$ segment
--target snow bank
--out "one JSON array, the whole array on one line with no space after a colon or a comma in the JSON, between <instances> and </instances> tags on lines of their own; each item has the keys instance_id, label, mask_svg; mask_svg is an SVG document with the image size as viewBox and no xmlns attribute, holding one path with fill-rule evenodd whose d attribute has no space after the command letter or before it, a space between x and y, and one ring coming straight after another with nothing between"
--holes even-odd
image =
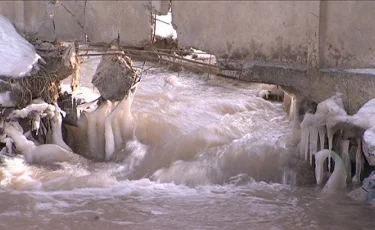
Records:
<instances>
[{"instance_id":1,"label":"snow bank","mask_svg":"<svg viewBox=\"0 0 375 230\"><path fill-rule=\"evenodd\" d=\"M36 52L33 46L25 39L18 33L12 24L8 19L1 15L0 16L0 67L0 76L3 76L15 78L20 78L28 76L34 65L40 57Z\"/></svg>"},{"instance_id":2,"label":"snow bank","mask_svg":"<svg viewBox=\"0 0 375 230\"><path fill-rule=\"evenodd\" d=\"M169 11L167 15L160 15L156 16L156 29L155 34L161 37L172 37L173 39L177 39L177 33L175 29L173 28L172 23L172 15Z\"/></svg>"}]
</instances>

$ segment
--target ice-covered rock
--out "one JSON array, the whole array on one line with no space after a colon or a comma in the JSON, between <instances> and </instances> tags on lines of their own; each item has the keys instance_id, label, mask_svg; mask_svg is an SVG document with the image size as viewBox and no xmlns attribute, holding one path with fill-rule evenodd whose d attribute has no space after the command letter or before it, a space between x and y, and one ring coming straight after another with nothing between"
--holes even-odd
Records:
<instances>
[{"instance_id":1,"label":"ice-covered rock","mask_svg":"<svg viewBox=\"0 0 375 230\"><path fill-rule=\"evenodd\" d=\"M375 126L371 128L367 130L366 130L363 136L363 140L362 145L363 145L362 149L367 161L370 165L375 166Z\"/></svg>"},{"instance_id":2,"label":"ice-covered rock","mask_svg":"<svg viewBox=\"0 0 375 230\"><path fill-rule=\"evenodd\" d=\"M260 88L258 92L257 91L257 96L265 99L282 100L284 96L284 92L280 86L274 85L265 84L261 84L259 88Z\"/></svg>"},{"instance_id":3,"label":"ice-covered rock","mask_svg":"<svg viewBox=\"0 0 375 230\"><path fill-rule=\"evenodd\" d=\"M115 56L111 55L103 56L92 79L92 83L99 91L102 97L108 100L115 101L121 101L128 93L134 84L140 80L139 76L137 72L133 67L132 61L127 57L120 54Z\"/></svg>"}]
</instances>

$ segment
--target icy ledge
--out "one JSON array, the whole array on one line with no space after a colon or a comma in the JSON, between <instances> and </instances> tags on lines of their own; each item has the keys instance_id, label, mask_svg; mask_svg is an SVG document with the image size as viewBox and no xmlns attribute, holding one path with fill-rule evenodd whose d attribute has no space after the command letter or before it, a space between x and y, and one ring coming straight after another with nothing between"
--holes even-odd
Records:
<instances>
[{"instance_id":1,"label":"icy ledge","mask_svg":"<svg viewBox=\"0 0 375 230\"><path fill-rule=\"evenodd\" d=\"M339 145L337 152L340 152L340 156L344 163L346 168L346 172L350 175L351 171L350 164L352 158L356 164L355 174L353 178L348 177L347 182L359 182L364 160L362 151L370 165L375 166L375 99L371 99L365 104L361 108L355 115L348 115L344 108L341 94L337 93L336 95L318 104L315 114L307 113L300 125L301 129L301 134L300 153L305 160L309 160L312 164L312 158L318 151L326 149L326 135L328 140L328 149L333 151L334 147L333 139L336 133L338 135ZM350 139L356 140L356 151L350 157ZM327 157L330 161L331 154Z\"/></svg>"}]
</instances>

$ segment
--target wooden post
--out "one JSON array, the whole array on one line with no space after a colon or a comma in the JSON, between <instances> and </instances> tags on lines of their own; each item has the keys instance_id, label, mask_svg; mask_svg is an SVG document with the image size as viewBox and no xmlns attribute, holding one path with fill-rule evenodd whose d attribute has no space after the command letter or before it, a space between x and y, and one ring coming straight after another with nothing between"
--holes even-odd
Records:
<instances>
[{"instance_id":1,"label":"wooden post","mask_svg":"<svg viewBox=\"0 0 375 230\"><path fill-rule=\"evenodd\" d=\"M79 54L79 46L78 42L76 42L74 43L75 53L74 55L75 61L73 68L74 68L73 71L71 83L71 88L72 92L76 91L77 90L79 86L80 74L80 58L78 54Z\"/></svg>"}]
</instances>

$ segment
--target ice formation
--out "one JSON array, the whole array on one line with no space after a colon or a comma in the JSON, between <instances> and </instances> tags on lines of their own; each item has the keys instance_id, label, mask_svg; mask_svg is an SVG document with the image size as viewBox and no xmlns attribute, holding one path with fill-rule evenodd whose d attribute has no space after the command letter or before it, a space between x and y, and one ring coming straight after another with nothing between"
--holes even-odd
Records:
<instances>
[{"instance_id":1,"label":"ice formation","mask_svg":"<svg viewBox=\"0 0 375 230\"><path fill-rule=\"evenodd\" d=\"M360 176L362 169L363 171L364 164L364 160L362 155L361 146L361 138L356 138L357 142L357 148L355 160L356 162L356 167L355 174L352 179L352 182L355 183L360 183Z\"/></svg>"},{"instance_id":2,"label":"ice formation","mask_svg":"<svg viewBox=\"0 0 375 230\"><path fill-rule=\"evenodd\" d=\"M363 168L363 163L362 148L369 163L375 165L375 99L368 101L355 115L348 115L344 109L341 94L337 93L336 95L318 104L315 114L310 113L306 113L304 118L300 125L301 131L300 153L304 158L312 163L312 158L315 154L315 161L317 157L318 145L320 150L324 150L326 135L328 140L328 150L333 150L333 139L336 132L340 130L340 134L339 141L341 145L340 153L345 172L348 176L347 180L356 183L360 182L360 175ZM357 149L355 155L355 175L351 179L351 166L349 148L350 150L350 139L355 139L357 143ZM330 167L330 152L326 152L328 155L328 167Z\"/></svg>"},{"instance_id":3,"label":"ice formation","mask_svg":"<svg viewBox=\"0 0 375 230\"><path fill-rule=\"evenodd\" d=\"M18 33L12 24L8 19L1 15L0 16L0 67L0 76L3 76L15 78L21 78L27 76L31 71L33 67L38 61L41 57L37 54L33 46L25 39Z\"/></svg>"},{"instance_id":4,"label":"ice formation","mask_svg":"<svg viewBox=\"0 0 375 230\"><path fill-rule=\"evenodd\" d=\"M16 147L23 155L27 163L47 164L51 164L59 162L77 162L79 157L75 154L64 149L54 144L45 144L37 146L31 141L26 138L23 134L22 128L17 121L13 121L4 123L4 133L8 136L13 140Z\"/></svg>"},{"instance_id":5,"label":"ice formation","mask_svg":"<svg viewBox=\"0 0 375 230\"><path fill-rule=\"evenodd\" d=\"M96 110L91 113L87 113L85 116L87 119L87 138L89 149L90 155L98 159L104 159L105 141L106 139L103 138L105 130L105 119L110 113L113 109L115 104L107 100L102 103Z\"/></svg>"},{"instance_id":6,"label":"ice formation","mask_svg":"<svg viewBox=\"0 0 375 230\"><path fill-rule=\"evenodd\" d=\"M128 96L123 98L108 116L105 120L105 136L106 140L105 145L105 160L110 160L115 152L121 150L124 146L127 140L131 139L134 135L134 120L131 113L130 108L134 99L136 88L136 84L129 92Z\"/></svg>"},{"instance_id":7,"label":"ice formation","mask_svg":"<svg viewBox=\"0 0 375 230\"><path fill-rule=\"evenodd\" d=\"M63 112L56 104L55 113L50 114L52 115L51 123L52 139L52 144L55 144L68 151L72 152L72 149L64 142L62 134L62 122Z\"/></svg>"},{"instance_id":8,"label":"ice formation","mask_svg":"<svg viewBox=\"0 0 375 230\"><path fill-rule=\"evenodd\" d=\"M342 189L346 187L346 182L347 174L346 172L344 163L339 155L335 152L331 150L323 149L316 153L315 154L315 163L316 165L315 170L316 180L317 184L321 184L323 183L324 165L325 158L332 157L335 163L335 167L333 172L324 187L323 190L329 190Z\"/></svg>"},{"instance_id":9,"label":"ice formation","mask_svg":"<svg viewBox=\"0 0 375 230\"><path fill-rule=\"evenodd\" d=\"M16 147L23 155L28 163L48 164L67 161L70 162L76 162L81 158L72 152L70 147L65 143L62 137L62 115L64 112L56 105L47 104L42 99L35 99L33 103L24 108L19 110L15 110L8 116L7 121L2 123L4 133L1 137L1 142L5 143L9 152L11 154L13 142ZM32 118L32 127L36 132L41 128L40 117L49 117L51 120L51 130L46 130L43 132L47 135L49 131L52 138L52 143L50 143L39 145L30 140L27 139L27 134L24 134L22 128L16 119L20 118L24 118L27 117Z\"/></svg>"},{"instance_id":10,"label":"ice formation","mask_svg":"<svg viewBox=\"0 0 375 230\"><path fill-rule=\"evenodd\" d=\"M40 123L41 118L45 117L50 114L53 113L54 115L55 110L56 110L54 106L46 103L43 100L39 99L34 99L31 104L22 109L18 110L14 110L8 117L10 119L14 120L14 119L30 117L32 118L32 131L36 131L37 135L41 129L43 134L46 134L47 132L46 128L43 126L41 126L41 121Z\"/></svg>"},{"instance_id":11,"label":"ice formation","mask_svg":"<svg viewBox=\"0 0 375 230\"><path fill-rule=\"evenodd\" d=\"M341 143L341 157L344 164L345 170L346 171L346 175L350 175L347 178L347 182L350 183L351 177L350 179L351 171L351 164L350 160L349 151L350 140L342 140ZM336 164L336 161L335 162Z\"/></svg>"},{"instance_id":12,"label":"ice formation","mask_svg":"<svg viewBox=\"0 0 375 230\"><path fill-rule=\"evenodd\" d=\"M13 119L18 118L25 118L32 112L38 112L39 116L40 115L46 116L47 114L45 113L48 108L50 111L54 111L55 109L53 106L46 103L43 100L39 99L34 99L31 104L22 109L18 110L14 110L9 116L9 118Z\"/></svg>"},{"instance_id":13,"label":"ice formation","mask_svg":"<svg viewBox=\"0 0 375 230\"><path fill-rule=\"evenodd\" d=\"M272 96L277 100L281 100L284 96L284 92L280 86L274 85L265 84L261 84L259 87L260 89L257 93L258 97L263 97L261 98L269 99L270 96Z\"/></svg>"},{"instance_id":14,"label":"ice formation","mask_svg":"<svg viewBox=\"0 0 375 230\"><path fill-rule=\"evenodd\" d=\"M317 152L318 136L320 145L319 148L320 150L324 149L325 145L325 137L327 134L328 140L328 149L332 150L333 146L333 137L338 128L334 127L331 127L328 121L332 118L338 116L347 115L347 114L343 107L343 103L341 98L341 94L336 94L336 95L318 104L315 114L307 113L304 118L300 125L301 129L301 138L300 151L304 156L306 160L310 159L310 164L312 164L312 156ZM328 166L330 167L330 157L328 157L329 162Z\"/></svg>"},{"instance_id":15,"label":"ice formation","mask_svg":"<svg viewBox=\"0 0 375 230\"><path fill-rule=\"evenodd\" d=\"M268 99L269 95L270 92L267 90L261 90L258 94L258 96L263 98Z\"/></svg>"},{"instance_id":16,"label":"ice formation","mask_svg":"<svg viewBox=\"0 0 375 230\"><path fill-rule=\"evenodd\" d=\"M121 149L123 149L128 141L133 139L134 135L135 125L133 117L130 110L135 94L138 82L131 89L128 93L120 102L105 100L101 101L98 107L93 111L91 112L92 102L88 103L90 108L85 110L85 105L81 106L82 110L82 114L79 118L77 127L68 127L73 136L75 133L79 133L77 139L69 138L70 146L75 146L75 151L94 159L108 161L117 159L117 154L122 154ZM81 147L86 145L84 144L73 143L78 141L82 142L82 138L87 145L87 147Z\"/></svg>"}]
</instances>

